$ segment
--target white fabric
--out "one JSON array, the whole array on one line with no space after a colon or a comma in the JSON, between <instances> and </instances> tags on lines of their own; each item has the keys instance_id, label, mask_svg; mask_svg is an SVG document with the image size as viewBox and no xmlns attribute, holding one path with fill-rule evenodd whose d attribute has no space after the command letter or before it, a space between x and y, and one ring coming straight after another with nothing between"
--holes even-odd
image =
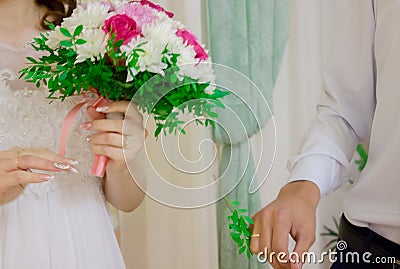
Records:
<instances>
[{"instance_id":1,"label":"white fabric","mask_svg":"<svg viewBox=\"0 0 400 269\"><path fill-rule=\"evenodd\" d=\"M101 180L90 175L92 156L85 138L89 133L80 129L79 124L86 120L86 114L81 110L74 122L68 141L67 156L77 160L80 164L76 166L80 173L76 174L68 172L54 173L55 178L45 183L27 185L22 194L14 200L0 207L0 269L48 269L52 268L63 269L120 269L125 268L114 234L108 208L101 190ZM1 45L0 53L0 150L6 150L14 146L31 147L46 147L57 152L62 123L65 115L79 99L69 99L64 102L55 101L51 103L46 98L48 92L17 80L16 74L26 61L25 56L35 53L29 49L14 50Z\"/></svg>"},{"instance_id":2,"label":"white fabric","mask_svg":"<svg viewBox=\"0 0 400 269\"><path fill-rule=\"evenodd\" d=\"M400 97L398 76L400 53L400 35L395 26L400 24L400 1L394 0L381 1L351 0L348 5L346 14L341 21L342 27L324 76L324 94L319 106L319 112L308 133L300 155L292 159L289 165L292 170L290 180L305 179L313 180L320 188L322 195L330 193L346 181L349 175L349 167L356 145L361 142L370 142L369 160L365 169L346 196L344 203L345 214L353 224L366 226L395 242L400 243L400 203L398 193L400 180L397 169L400 125L396 117L400 112L398 101ZM310 159L318 158L318 164Z\"/></svg>"}]
</instances>

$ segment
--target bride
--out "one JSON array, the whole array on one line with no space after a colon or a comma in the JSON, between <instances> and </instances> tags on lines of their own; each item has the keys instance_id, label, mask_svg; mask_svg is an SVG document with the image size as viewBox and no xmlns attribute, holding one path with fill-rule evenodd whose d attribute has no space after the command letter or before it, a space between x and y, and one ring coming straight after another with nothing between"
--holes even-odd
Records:
<instances>
[{"instance_id":1,"label":"bride","mask_svg":"<svg viewBox=\"0 0 400 269\"><path fill-rule=\"evenodd\" d=\"M0 0L0 257L0 269L73 269L118 269L125 268L115 236L109 215L106 201L121 211L132 211L140 204L144 196L131 177L125 164L123 148L128 161L134 161L134 157L140 149L144 139L144 131L140 114L131 108L125 116L127 128L122 136L123 120L106 119L105 114L113 112L125 112L130 102L114 102L96 110L89 105L79 113L74 122L69 135L66 158L56 155L62 122L69 110L76 104L82 101L83 97L75 97L63 102L56 101L49 103L46 89L35 86L18 79L18 70L23 69L26 56L38 56L27 44L35 36L46 30L46 20L59 24L63 17L69 16L76 4L73 0ZM92 176L90 171L93 155L106 155L109 159L106 175L103 179Z\"/></svg>"}]
</instances>

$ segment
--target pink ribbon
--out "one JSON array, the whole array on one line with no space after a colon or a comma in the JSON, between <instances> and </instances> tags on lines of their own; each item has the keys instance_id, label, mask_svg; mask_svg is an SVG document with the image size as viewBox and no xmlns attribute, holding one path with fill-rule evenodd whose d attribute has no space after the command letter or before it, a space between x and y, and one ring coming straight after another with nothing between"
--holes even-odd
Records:
<instances>
[{"instance_id":1,"label":"pink ribbon","mask_svg":"<svg viewBox=\"0 0 400 269\"><path fill-rule=\"evenodd\" d=\"M66 148L69 131L74 120L78 112L87 102L83 102L74 106L72 110L69 112L64 120L62 127L61 135L58 152L60 156L65 156L66 152ZM96 155L93 162L92 167L92 174L99 177L104 177L108 159L106 156L100 155ZM95 108L105 105L108 101L103 97L99 97L92 106Z\"/></svg>"}]
</instances>

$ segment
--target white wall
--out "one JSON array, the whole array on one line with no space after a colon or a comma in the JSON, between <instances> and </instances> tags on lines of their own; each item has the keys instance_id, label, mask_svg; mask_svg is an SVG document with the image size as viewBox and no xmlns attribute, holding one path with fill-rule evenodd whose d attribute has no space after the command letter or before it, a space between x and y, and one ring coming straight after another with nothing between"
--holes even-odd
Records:
<instances>
[{"instance_id":1,"label":"white wall","mask_svg":"<svg viewBox=\"0 0 400 269\"><path fill-rule=\"evenodd\" d=\"M348 0L292 0L291 15L291 29L289 41L274 94L274 106L277 137L277 153L273 168L267 181L261 189L263 203L267 204L275 198L281 186L286 183L288 175L286 168L287 159L297 153L303 136L316 112L316 107L322 87L321 77L324 64L328 57L332 42L334 40L338 22ZM317 240L312 249L319 254L329 240L318 235L322 232L322 225L333 227L332 216L340 217L344 190L339 191L327 197L323 198L318 209L317 220ZM328 264L306 265L302 268L329 268ZM263 140L267 146L265 150L272 150L271 140L267 135ZM263 131L271 133L272 121ZM260 138L254 138L251 142L258 143Z\"/></svg>"}]
</instances>

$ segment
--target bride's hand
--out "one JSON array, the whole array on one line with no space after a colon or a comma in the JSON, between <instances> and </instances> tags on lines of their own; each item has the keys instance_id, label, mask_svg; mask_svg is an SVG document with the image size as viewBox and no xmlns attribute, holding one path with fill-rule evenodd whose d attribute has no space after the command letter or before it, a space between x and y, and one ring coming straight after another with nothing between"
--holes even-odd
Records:
<instances>
[{"instance_id":1,"label":"bride's hand","mask_svg":"<svg viewBox=\"0 0 400 269\"><path fill-rule=\"evenodd\" d=\"M25 185L31 183L43 183L54 177L45 173L36 173L30 172L31 169L38 170L55 172L66 171L75 171L73 166L77 164L74 160L61 157L47 149L43 148L25 148L15 147L9 150L0 152L0 204L7 200L7 201L11 200L11 197L4 199L7 193L16 188L20 189L19 193ZM18 195L11 195L13 199Z\"/></svg>"},{"instance_id":2,"label":"bride's hand","mask_svg":"<svg viewBox=\"0 0 400 269\"><path fill-rule=\"evenodd\" d=\"M143 118L134 105L130 106L130 102L126 101L117 101L109 103L105 106L95 109L89 106L88 109L88 114L94 120L82 124L81 127L87 130L93 130L99 132L87 138L91 145L93 154L98 155L106 155L111 161L110 165L125 166L124 152L127 162L132 161L137 153L143 145L143 141L147 135L147 131L143 127ZM117 112L124 116L118 119L112 118L106 118L106 114Z\"/></svg>"}]
</instances>

